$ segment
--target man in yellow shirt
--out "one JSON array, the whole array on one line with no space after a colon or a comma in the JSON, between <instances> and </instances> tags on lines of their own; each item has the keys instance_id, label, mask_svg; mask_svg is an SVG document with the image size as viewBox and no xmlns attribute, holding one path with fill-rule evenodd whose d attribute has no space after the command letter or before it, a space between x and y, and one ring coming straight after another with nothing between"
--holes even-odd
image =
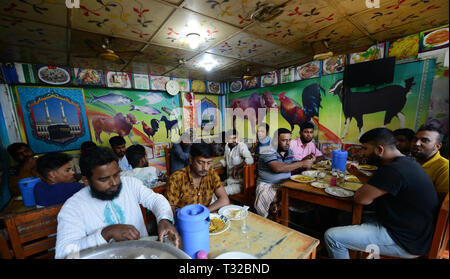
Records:
<instances>
[{"instance_id":1,"label":"man in yellow shirt","mask_svg":"<svg viewBox=\"0 0 450 279\"><path fill-rule=\"evenodd\" d=\"M411 150L412 156L420 163L432 180L440 198L449 192L449 160L441 156L439 150L442 146L442 135L439 130L432 126L428 125L421 126L413 138Z\"/></svg>"}]
</instances>

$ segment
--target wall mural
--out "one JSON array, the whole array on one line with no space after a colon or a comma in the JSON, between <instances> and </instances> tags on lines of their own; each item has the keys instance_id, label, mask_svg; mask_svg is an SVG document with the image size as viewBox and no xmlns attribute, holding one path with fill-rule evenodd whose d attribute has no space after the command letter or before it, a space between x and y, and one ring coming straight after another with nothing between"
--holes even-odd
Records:
<instances>
[{"instance_id":1,"label":"wall mural","mask_svg":"<svg viewBox=\"0 0 450 279\"><path fill-rule=\"evenodd\" d=\"M38 154L47 152L77 150L84 141L89 141L91 137L86 116L85 106L85 102L83 94L83 89L67 88L39 87L17 86L15 89L20 110L20 114L23 122L23 128L28 142L32 150Z\"/></svg>"},{"instance_id":2,"label":"wall mural","mask_svg":"<svg viewBox=\"0 0 450 279\"><path fill-rule=\"evenodd\" d=\"M120 135L124 137L128 146L132 144L141 144L152 149L152 153L149 158L159 158L164 157L163 145L167 145L171 141L178 141L182 124L181 119L180 103L179 96L171 96L164 92L150 92L129 90L107 89L85 89L88 117L91 129L92 136L92 140L98 144L109 147L109 138L113 136ZM149 165L157 167L163 171L165 168L164 158L151 160Z\"/></svg>"},{"instance_id":3,"label":"wall mural","mask_svg":"<svg viewBox=\"0 0 450 279\"><path fill-rule=\"evenodd\" d=\"M434 68L434 60L395 65L394 81L390 84L357 88L343 89L342 85L343 73L338 73L287 84L280 85L232 94L228 98L228 108L245 108L270 107L278 109L276 123L271 123L271 119L266 116L260 119L269 123L271 135L279 127L287 128L293 131L293 139L297 138L299 134L299 125L305 121L311 121L318 127L315 138L324 143L359 143L358 139L361 134L374 128L384 126L392 130L403 127L416 130L418 126L426 121L427 109L429 101ZM258 120L258 114L253 116L249 114L242 117L236 116L228 126L242 127L245 132L245 138L254 138L254 131L252 134L248 129L254 130L255 124ZM346 105L342 106L342 100L346 101ZM226 118L231 120L231 115Z\"/></svg>"}]
</instances>

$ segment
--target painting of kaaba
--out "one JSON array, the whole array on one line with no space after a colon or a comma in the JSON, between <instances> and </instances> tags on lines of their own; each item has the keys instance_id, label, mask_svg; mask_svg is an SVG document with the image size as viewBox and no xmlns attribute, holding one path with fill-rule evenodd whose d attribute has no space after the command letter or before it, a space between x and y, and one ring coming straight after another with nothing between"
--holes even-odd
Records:
<instances>
[{"instance_id":1,"label":"painting of kaaba","mask_svg":"<svg viewBox=\"0 0 450 279\"><path fill-rule=\"evenodd\" d=\"M88 124L86 117L85 101L82 89L42 87L21 86L17 86L16 89L18 99L21 110L23 125L28 143L35 153L49 152L54 151L66 151L79 149L83 142L91 140Z\"/></svg>"}]
</instances>

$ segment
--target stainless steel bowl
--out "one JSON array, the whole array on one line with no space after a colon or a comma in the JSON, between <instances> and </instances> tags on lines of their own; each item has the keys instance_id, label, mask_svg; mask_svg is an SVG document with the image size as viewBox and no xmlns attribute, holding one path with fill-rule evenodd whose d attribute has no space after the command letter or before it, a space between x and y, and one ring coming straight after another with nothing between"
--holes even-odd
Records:
<instances>
[{"instance_id":1,"label":"stainless steel bowl","mask_svg":"<svg viewBox=\"0 0 450 279\"><path fill-rule=\"evenodd\" d=\"M116 242L114 243L86 249L68 256L67 259L191 259L185 252L177 248L172 245L152 240L134 240L132 241Z\"/></svg>"}]
</instances>

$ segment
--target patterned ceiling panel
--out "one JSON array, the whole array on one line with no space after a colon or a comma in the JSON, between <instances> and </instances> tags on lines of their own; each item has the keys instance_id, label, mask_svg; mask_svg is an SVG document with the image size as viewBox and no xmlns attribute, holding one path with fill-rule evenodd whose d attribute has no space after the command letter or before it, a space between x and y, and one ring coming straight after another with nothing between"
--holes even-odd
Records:
<instances>
[{"instance_id":1,"label":"patterned ceiling panel","mask_svg":"<svg viewBox=\"0 0 450 279\"><path fill-rule=\"evenodd\" d=\"M366 0L331 0L334 4L343 14L348 15L353 15L355 14L369 9L367 3L366 5ZM396 3L399 2L396 0L381 0L379 1L380 5ZM372 0L372 6L375 6L376 2ZM427 1L429 0L424 0Z\"/></svg>"},{"instance_id":2,"label":"patterned ceiling panel","mask_svg":"<svg viewBox=\"0 0 450 279\"><path fill-rule=\"evenodd\" d=\"M59 66L67 64L67 55L65 52L51 51L31 48L27 47L19 46L8 45L0 47L0 61L29 63L33 64L50 65Z\"/></svg>"},{"instance_id":3,"label":"patterned ceiling panel","mask_svg":"<svg viewBox=\"0 0 450 279\"><path fill-rule=\"evenodd\" d=\"M0 42L28 47L52 50L66 51L67 46L66 33L66 28L57 26L34 22L21 19L17 19L6 16L0 16Z\"/></svg>"},{"instance_id":4,"label":"patterned ceiling panel","mask_svg":"<svg viewBox=\"0 0 450 279\"><path fill-rule=\"evenodd\" d=\"M73 9L73 19L72 28L112 36L131 39L145 42L149 40L163 22L170 14L174 8L156 1L150 0L116 1L100 0L95 1L84 1L80 9Z\"/></svg>"},{"instance_id":5,"label":"patterned ceiling panel","mask_svg":"<svg viewBox=\"0 0 450 279\"><path fill-rule=\"evenodd\" d=\"M64 1L58 0L39 0L41 1L31 0L26 1L24 0L2 0L0 3L0 14L14 17L24 19L62 26L67 26L67 9Z\"/></svg>"},{"instance_id":6,"label":"patterned ceiling panel","mask_svg":"<svg viewBox=\"0 0 450 279\"><path fill-rule=\"evenodd\" d=\"M326 1L320 0L316 1L299 0L291 2L286 6L282 15L265 23L257 22L246 31L277 44L285 45L302 38L331 24L338 22L341 17L337 10L332 7Z\"/></svg>"},{"instance_id":7,"label":"patterned ceiling panel","mask_svg":"<svg viewBox=\"0 0 450 279\"><path fill-rule=\"evenodd\" d=\"M144 49L143 54L136 56L135 61L146 62L167 65L173 66L177 66L181 59L185 61L189 59L198 54L198 53L182 49L171 48L154 45L150 45Z\"/></svg>"},{"instance_id":8,"label":"patterned ceiling panel","mask_svg":"<svg viewBox=\"0 0 450 279\"><path fill-rule=\"evenodd\" d=\"M104 70L113 71L121 71L122 69L125 65L123 64L119 64L101 59L99 58L83 58L72 56L71 55L70 65L71 67L76 68L100 69Z\"/></svg>"},{"instance_id":9,"label":"patterned ceiling panel","mask_svg":"<svg viewBox=\"0 0 450 279\"><path fill-rule=\"evenodd\" d=\"M161 29L152 41L158 44L166 45L170 47L181 48L190 50L186 36L187 34L195 32L200 34L200 44L197 50L203 50L212 46L220 42L239 30L239 29L227 25L218 21L204 17L199 16L190 12L182 10L177 10L175 13Z\"/></svg>"},{"instance_id":10,"label":"patterned ceiling panel","mask_svg":"<svg viewBox=\"0 0 450 279\"><path fill-rule=\"evenodd\" d=\"M259 39L254 36L244 32L242 32L233 37L229 39L224 41L214 48L208 50L207 52L218 54L225 56L239 59L243 59L263 53L269 50L277 48L278 46L272 43Z\"/></svg>"},{"instance_id":11,"label":"patterned ceiling panel","mask_svg":"<svg viewBox=\"0 0 450 279\"><path fill-rule=\"evenodd\" d=\"M264 65L274 66L274 67L280 64L282 64L290 61L297 60L303 57L308 56L308 54L306 53L295 52L293 51L281 48L277 48L277 49L272 50L245 60Z\"/></svg>"},{"instance_id":12,"label":"patterned ceiling panel","mask_svg":"<svg viewBox=\"0 0 450 279\"><path fill-rule=\"evenodd\" d=\"M345 19L332 25L328 26L301 39L302 42L307 42L309 43L322 40L329 39L329 44L346 42L358 39L366 35L363 33L347 20Z\"/></svg>"},{"instance_id":13,"label":"patterned ceiling panel","mask_svg":"<svg viewBox=\"0 0 450 279\"><path fill-rule=\"evenodd\" d=\"M447 0L400 0L393 3L388 3L384 4L378 9L370 9L360 14L351 17L352 21L356 22L371 34L386 30L427 18L434 17L438 20L446 18L448 22L448 11L449 5Z\"/></svg>"},{"instance_id":14,"label":"patterned ceiling panel","mask_svg":"<svg viewBox=\"0 0 450 279\"><path fill-rule=\"evenodd\" d=\"M153 75L160 75L164 74L174 68L174 67L167 66L155 64L151 64L149 63L132 61L125 69L124 71L142 74L147 74L151 73Z\"/></svg>"}]
</instances>

